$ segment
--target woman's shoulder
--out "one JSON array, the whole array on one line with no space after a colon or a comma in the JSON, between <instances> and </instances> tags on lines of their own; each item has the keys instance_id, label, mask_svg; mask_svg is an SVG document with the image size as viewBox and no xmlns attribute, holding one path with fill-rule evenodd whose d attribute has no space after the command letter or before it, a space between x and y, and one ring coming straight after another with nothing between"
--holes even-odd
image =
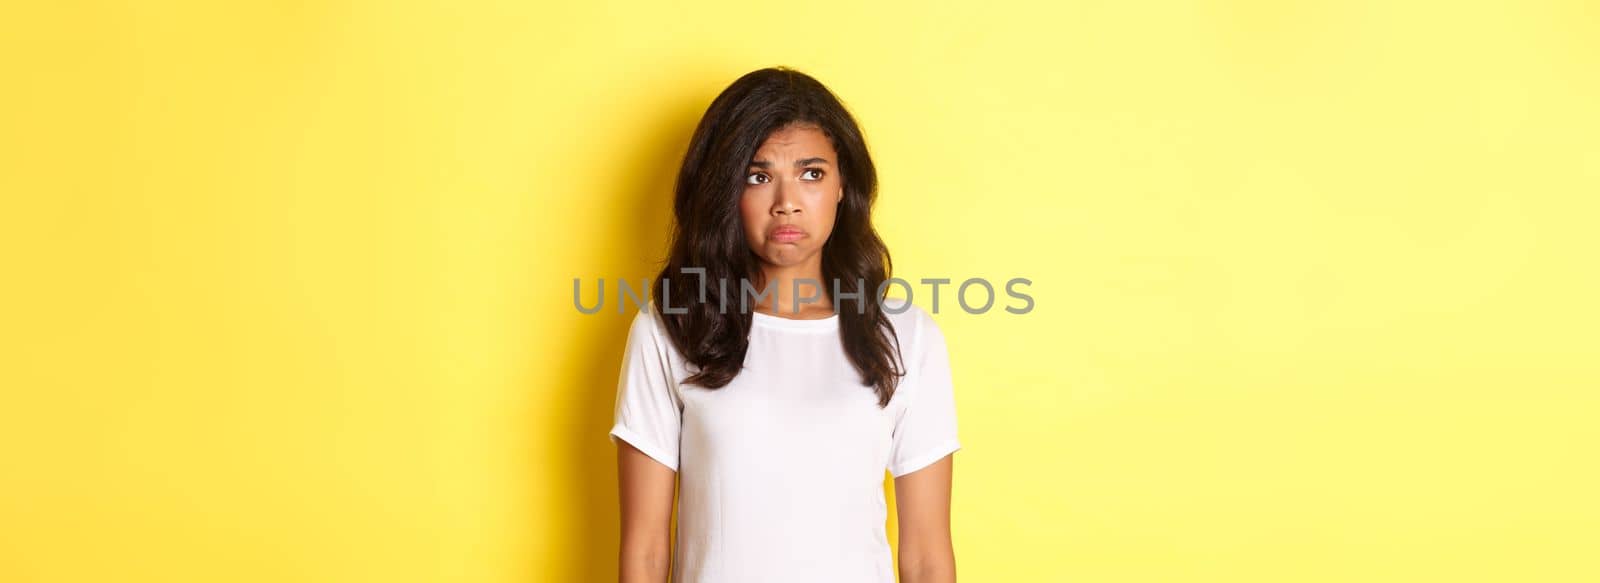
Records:
<instances>
[{"instance_id":1,"label":"woman's shoulder","mask_svg":"<svg viewBox=\"0 0 1600 583\"><path fill-rule=\"evenodd\" d=\"M630 325L630 335L639 340L647 340L656 344L662 344L667 336L665 326L652 299L636 306Z\"/></svg>"},{"instance_id":2,"label":"woman's shoulder","mask_svg":"<svg viewBox=\"0 0 1600 583\"><path fill-rule=\"evenodd\" d=\"M900 317L918 320L929 318L928 312L907 298L892 297L881 300L880 306L891 318Z\"/></svg>"},{"instance_id":3,"label":"woman's shoulder","mask_svg":"<svg viewBox=\"0 0 1600 583\"><path fill-rule=\"evenodd\" d=\"M669 366L675 368L684 361L684 357L673 340L664 322L663 317L653 302L642 302L634 311L630 324L626 342L635 349L650 351Z\"/></svg>"},{"instance_id":4,"label":"woman's shoulder","mask_svg":"<svg viewBox=\"0 0 1600 583\"><path fill-rule=\"evenodd\" d=\"M923 344L922 340L943 335L937 323L928 311L905 298L885 298L881 304L881 308L894 326L896 335L902 343L911 342L919 346Z\"/></svg>"}]
</instances>

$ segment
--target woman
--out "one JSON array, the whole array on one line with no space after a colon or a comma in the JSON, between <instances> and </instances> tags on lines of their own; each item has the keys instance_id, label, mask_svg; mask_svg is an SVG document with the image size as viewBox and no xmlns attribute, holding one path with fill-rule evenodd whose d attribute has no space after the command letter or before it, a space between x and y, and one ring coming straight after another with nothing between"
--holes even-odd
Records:
<instances>
[{"instance_id":1,"label":"woman","mask_svg":"<svg viewBox=\"0 0 1600 583\"><path fill-rule=\"evenodd\" d=\"M675 185L675 226L670 255L648 303L632 321L619 382L612 438L618 445L622 524L620 568L623 583L677 583L895 583L894 562L887 539L883 472L893 475L900 536L899 569L903 583L946 583L956 581L949 518L953 455L959 449L953 392L944 336L926 312L906 301L884 301L883 284L890 274L890 255L872 227L870 213L876 194L876 173L859 128L838 99L814 78L787 68L767 68L744 75L713 100L694 133ZM677 549L670 548L675 479L678 490Z\"/></svg>"}]
</instances>

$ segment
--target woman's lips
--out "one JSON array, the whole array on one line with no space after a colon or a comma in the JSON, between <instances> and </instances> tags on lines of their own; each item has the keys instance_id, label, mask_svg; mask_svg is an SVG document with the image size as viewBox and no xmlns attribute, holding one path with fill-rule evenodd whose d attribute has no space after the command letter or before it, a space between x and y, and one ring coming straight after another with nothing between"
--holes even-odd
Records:
<instances>
[{"instance_id":1,"label":"woman's lips","mask_svg":"<svg viewBox=\"0 0 1600 583\"><path fill-rule=\"evenodd\" d=\"M769 237L776 242L792 242L805 237L805 232L797 226L789 225L781 225L772 230Z\"/></svg>"}]
</instances>

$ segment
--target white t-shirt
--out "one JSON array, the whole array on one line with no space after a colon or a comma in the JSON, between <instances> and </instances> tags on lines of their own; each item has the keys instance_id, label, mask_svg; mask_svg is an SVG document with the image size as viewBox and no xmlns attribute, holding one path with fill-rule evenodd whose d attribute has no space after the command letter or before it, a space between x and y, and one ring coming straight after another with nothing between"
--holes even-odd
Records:
<instances>
[{"instance_id":1,"label":"white t-shirt","mask_svg":"<svg viewBox=\"0 0 1600 583\"><path fill-rule=\"evenodd\" d=\"M795 320L754 312L744 369L726 386L713 390L681 383L692 371L671 342L651 305L637 312L630 329L620 376L611 439L622 439L678 473L678 521L672 583L816 583L894 583L893 557L886 535L887 507L882 486L885 469L895 478L923 468L960 449L948 355L942 331L922 308L891 298L885 307L906 311L888 315L898 335L907 372L886 408L879 409L874 389L863 384L841 345L838 314L819 320Z\"/></svg>"}]
</instances>

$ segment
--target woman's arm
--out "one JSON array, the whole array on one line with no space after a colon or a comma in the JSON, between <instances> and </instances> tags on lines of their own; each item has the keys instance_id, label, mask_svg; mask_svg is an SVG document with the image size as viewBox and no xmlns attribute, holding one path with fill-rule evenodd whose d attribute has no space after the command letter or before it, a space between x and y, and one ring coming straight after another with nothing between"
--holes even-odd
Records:
<instances>
[{"instance_id":1,"label":"woman's arm","mask_svg":"<svg viewBox=\"0 0 1600 583\"><path fill-rule=\"evenodd\" d=\"M672 555L670 525L675 496L676 472L641 452L627 442L618 440L618 461L621 514L621 540L619 574L619 583L667 583Z\"/></svg>"},{"instance_id":2,"label":"woman's arm","mask_svg":"<svg viewBox=\"0 0 1600 583\"><path fill-rule=\"evenodd\" d=\"M901 583L956 583L956 568L950 529L950 515L953 463L953 456L946 456L937 462L894 479L899 531L899 567Z\"/></svg>"}]
</instances>

